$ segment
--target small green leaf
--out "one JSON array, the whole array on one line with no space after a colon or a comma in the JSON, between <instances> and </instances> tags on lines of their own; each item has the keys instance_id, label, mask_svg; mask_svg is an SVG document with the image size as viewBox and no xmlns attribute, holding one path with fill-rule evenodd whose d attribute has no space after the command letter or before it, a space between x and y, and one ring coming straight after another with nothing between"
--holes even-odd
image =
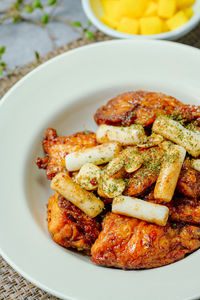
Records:
<instances>
[{"instance_id":1,"label":"small green leaf","mask_svg":"<svg viewBox=\"0 0 200 300\"><path fill-rule=\"evenodd\" d=\"M18 4L22 4L23 0L17 0L16 3Z\"/></svg>"},{"instance_id":2,"label":"small green leaf","mask_svg":"<svg viewBox=\"0 0 200 300\"><path fill-rule=\"evenodd\" d=\"M35 53L35 57L37 61L38 62L40 58L40 56L38 52L37 51L33 52Z\"/></svg>"},{"instance_id":3,"label":"small green leaf","mask_svg":"<svg viewBox=\"0 0 200 300\"><path fill-rule=\"evenodd\" d=\"M85 32L85 34L86 38L90 39L94 38L94 33L86 29Z\"/></svg>"},{"instance_id":4,"label":"small green leaf","mask_svg":"<svg viewBox=\"0 0 200 300\"><path fill-rule=\"evenodd\" d=\"M3 75L3 70L0 66L0 76Z\"/></svg>"},{"instance_id":5,"label":"small green leaf","mask_svg":"<svg viewBox=\"0 0 200 300\"><path fill-rule=\"evenodd\" d=\"M20 15L19 14L15 14L13 17L13 22L15 23L19 22L20 18Z\"/></svg>"},{"instance_id":6,"label":"small green leaf","mask_svg":"<svg viewBox=\"0 0 200 300\"><path fill-rule=\"evenodd\" d=\"M48 5L51 6L55 4L56 4L57 0L49 0Z\"/></svg>"},{"instance_id":7,"label":"small green leaf","mask_svg":"<svg viewBox=\"0 0 200 300\"><path fill-rule=\"evenodd\" d=\"M0 62L0 66L2 67L6 67L6 63L4 62Z\"/></svg>"},{"instance_id":8,"label":"small green leaf","mask_svg":"<svg viewBox=\"0 0 200 300\"><path fill-rule=\"evenodd\" d=\"M49 16L45 13L44 13L41 19L41 20L43 24L47 24L49 20Z\"/></svg>"},{"instance_id":9,"label":"small green leaf","mask_svg":"<svg viewBox=\"0 0 200 300\"><path fill-rule=\"evenodd\" d=\"M92 24L92 23L89 19L88 21L88 26L91 26Z\"/></svg>"},{"instance_id":10,"label":"small green leaf","mask_svg":"<svg viewBox=\"0 0 200 300\"><path fill-rule=\"evenodd\" d=\"M23 8L23 12L24 11L28 13L32 13L34 11L34 7L30 6L26 6Z\"/></svg>"},{"instance_id":11,"label":"small green leaf","mask_svg":"<svg viewBox=\"0 0 200 300\"><path fill-rule=\"evenodd\" d=\"M34 0L32 5L33 5L34 8L38 8L42 9L43 7L43 6L39 0Z\"/></svg>"},{"instance_id":12,"label":"small green leaf","mask_svg":"<svg viewBox=\"0 0 200 300\"><path fill-rule=\"evenodd\" d=\"M78 21L73 21L71 24L76 27L82 27L82 24Z\"/></svg>"},{"instance_id":13,"label":"small green leaf","mask_svg":"<svg viewBox=\"0 0 200 300\"><path fill-rule=\"evenodd\" d=\"M6 50L5 46L2 46L0 49L0 54L6 53L5 52L5 48Z\"/></svg>"}]
</instances>

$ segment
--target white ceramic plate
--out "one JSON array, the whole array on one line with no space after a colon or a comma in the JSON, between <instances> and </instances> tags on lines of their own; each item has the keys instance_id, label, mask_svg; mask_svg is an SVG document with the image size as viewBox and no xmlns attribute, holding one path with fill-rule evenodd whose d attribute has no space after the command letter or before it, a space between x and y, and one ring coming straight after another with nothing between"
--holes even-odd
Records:
<instances>
[{"instance_id":1,"label":"white ceramic plate","mask_svg":"<svg viewBox=\"0 0 200 300\"><path fill-rule=\"evenodd\" d=\"M174 43L155 41L134 41L122 40L102 43L80 48L52 59L25 77L8 92L0 104L0 179L0 245L2 255L16 270L33 283L45 290L61 298L73 300L105 300L109 299L120 300L136 299L169 300L193 299L200 294L199 278L200 274L200 251L195 252L183 260L168 266L151 270L133 271L128 271L99 267L91 263L88 258L77 253L64 249L53 242L48 234L46 220L46 206L50 193L49 184L46 179L43 171L37 169L35 162L36 158L42 154L41 142L47 126L55 127L60 135L66 135L86 128L95 130L96 126L93 120L93 115L96 109L110 98L120 93L131 90L143 89L163 92L174 96L186 103L200 104L200 50Z\"/></svg>"}]
</instances>

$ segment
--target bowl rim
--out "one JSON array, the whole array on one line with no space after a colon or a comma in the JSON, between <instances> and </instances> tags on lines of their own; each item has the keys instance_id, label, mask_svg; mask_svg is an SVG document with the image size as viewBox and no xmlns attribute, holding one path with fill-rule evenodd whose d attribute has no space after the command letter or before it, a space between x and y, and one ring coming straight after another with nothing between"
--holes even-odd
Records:
<instances>
[{"instance_id":1,"label":"bowl rim","mask_svg":"<svg viewBox=\"0 0 200 300\"><path fill-rule=\"evenodd\" d=\"M115 38L126 39L165 39L174 40L181 37L185 35L194 29L200 21L200 11L195 13L194 14L190 20L185 24L179 28L175 30L159 34L149 35L140 35L128 34L120 32L106 25L102 22L100 20L95 14L92 9L90 4L90 0L81 0L83 9L89 20L100 30L104 33L110 36Z\"/></svg>"}]
</instances>

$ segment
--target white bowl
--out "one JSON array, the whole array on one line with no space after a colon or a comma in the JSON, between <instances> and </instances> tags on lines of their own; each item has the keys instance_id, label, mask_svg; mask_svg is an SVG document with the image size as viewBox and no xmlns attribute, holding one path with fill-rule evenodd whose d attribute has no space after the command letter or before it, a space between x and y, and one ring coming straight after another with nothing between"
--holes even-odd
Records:
<instances>
[{"instance_id":1,"label":"white bowl","mask_svg":"<svg viewBox=\"0 0 200 300\"><path fill-rule=\"evenodd\" d=\"M46 127L55 127L59 135L68 135L75 132L87 129L95 131L97 127L93 118L96 109L118 94L128 91L141 89L162 92L174 96L186 103L200 105L200 50L180 44L163 41L147 41L119 40L95 44L73 50L58 56L39 67L19 81L4 97L0 102L0 219L0 252L12 267L29 280L43 289L63 299L72 300L128 300L132 299L145 300L174 300L193 299L200 296L200 249L179 262L160 268L136 271L126 271L110 268L104 268L91 263L90 259L78 253L67 250L53 242L48 232L46 218L46 206L50 192L49 183L46 179L45 173L37 168L35 161L38 156L43 156L42 143Z\"/></svg>"},{"instance_id":2,"label":"white bowl","mask_svg":"<svg viewBox=\"0 0 200 300\"><path fill-rule=\"evenodd\" d=\"M103 12L100 0L82 0L82 5L85 12L85 13L90 21L101 31L110 36L115 38L128 39L157 39L172 40L176 40L181 37L185 35L191 31L196 27L200 20L200 0L196 0L196 2L193 7L194 11L194 14L192 18L184 25L177 29L176 30L160 34L152 35L138 35L128 34L122 33L107 26L102 22L100 20L98 16L101 16Z\"/></svg>"}]
</instances>

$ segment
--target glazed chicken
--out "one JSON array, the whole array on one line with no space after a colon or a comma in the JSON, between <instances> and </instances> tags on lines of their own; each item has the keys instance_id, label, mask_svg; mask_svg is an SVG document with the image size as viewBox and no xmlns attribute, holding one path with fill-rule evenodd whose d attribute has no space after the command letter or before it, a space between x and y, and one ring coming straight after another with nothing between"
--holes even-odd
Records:
<instances>
[{"instance_id":1,"label":"glazed chicken","mask_svg":"<svg viewBox=\"0 0 200 300\"><path fill-rule=\"evenodd\" d=\"M169 208L169 216L170 220L178 222L182 222L200 225L200 202L199 200L186 197L182 196L183 195L178 195L173 198L171 202L167 203L163 203ZM151 191L142 197L146 201L148 201L154 203L159 204L159 201L155 200L154 197L154 187L151 187Z\"/></svg>"},{"instance_id":2,"label":"glazed chicken","mask_svg":"<svg viewBox=\"0 0 200 300\"><path fill-rule=\"evenodd\" d=\"M148 188L157 180L159 173L164 154L164 152L161 148L157 147L153 147L155 148L144 149L140 151L141 154L144 161L142 167L132 174L129 180L126 190L126 195L132 196L135 195L139 195L141 194Z\"/></svg>"},{"instance_id":3,"label":"glazed chicken","mask_svg":"<svg viewBox=\"0 0 200 300\"><path fill-rule=\"evenodd\" d=\"M80 251L83 251L88 254L90 253L90 249L92 245L97 238L100 232L100 224L94 219L90 218L77 207L61 196L56 193L51 197L50 197L47 209L47 219L49 232L50 232L54 241L64 247L69 248L75 248Z\"/></svg>"},{"instance_id":4,"label":"glazed chicken","mask_svg":"<svg viewBox=\"0 0 200 300\"><path fill-rule=\"evenodd\" d=\"M183 164L181 163L178 180L173 198L167 203L154 199L154 190L166 152L167 151L158 144L149 147L138 146L136 150L143 161L139 168L129 172L124 167L115 174L115 183L123 177L124 185L123 196L137 197L142 200L156 204L161 204L169 208L169 218L166 226L159 226L145 221L111 212L111 205L114 198L108 198L107 194L99 194L98 180L96 183L98 187L90 192L96 196L100 195L104 205L104 209L99 216L92 219L76 206L56 192L49 200L47 212L48 229L54 241L65 248L73 248L90 255L93 262L103 266L127 269L148 269L163 266L179 260L200 247L200 172L191 167L190 161L191 156L187 154ZM118 126L129 126L133 124L143 125L147 136L151 135L151 128L153 123L158 115L171 115L174 119L183 121L185 127L192 125L192 130L200 131L200 108L192 105L186 105L172 97L159 93L139 91L122 94L116 97L98 109L94 117L97 124L104 124ZM96 134L88 131L76 133L67 137L58 137L55 129L48 128L43 143L45 157L36 159L38 167L45 170L47 179L51 180L61 172L66 172L75 182L77 178L77 172L68 172L65 166L65 156L71 153L98 145ZM104 163L99 169L101 174L107 168Z\"/></svg>"},{"instance_id":5,"label":"glazed chicken","mask_svg":"<svg viewBox=\"0 0 200 300\"><path fill-rule=\"evenodd\" d=\"M103 228L98 238L91 249L92 261L97 264L104 266L128 269L134 269L153 268L169 264L183 258L186 254L191 252L200 247L200 228L190 225L177 224L169 223L164 227L155 225L133 218L126 217L111 213L108 213L102 224Z\"/></svg>"},{"instance_id":6,"label":"glazed chicken","mask_svg":"<svg viewBox=\"0 0 200 300\"><path fill-rule=\"evenodd\" d=\"M46 155L44 158L38 158L36 164L37 162L38 167L46 170L46 174L47 178L51 180L58 172L66 171L65 166L65 156L70 153L77 151L81 149L88 148L97 145L96 138L95 134L87 131L74 134L67 137L58 137L56 130L51 128L47 128L46 132L46 136L43 142L43 148Z\"/></svg>"},{"instance_id":7,"label":"glazed chicken","mask_svg":"<svg viewBox=\"0 0 200 300\"><path fill-rule=\"evenodd\" d=\"M198 199L200 196L200 172L197 171L192 168L190 164L189 160L186 159L183 165L179 178L177 185L177 191L182 194L189 198Z\"/></svg>"},{"instance_id":8,"label":"glazed chicken","mask_svg":"<svg viewBox=\"0 0 200 300\"><path fill-rule=\"evenodd\" d=\"M95 121L99 124L117 125L128 126L134 123L142 125L147 126L151 125L154 121L157 115L163 114L172 115L178 117L181 115L183 119L185 119L189 121L194 120L200 121L200 108L193 105L185 105L173 97L167 96L161 93L148 92L144 91L138 91L132 92L125 93L116 97L112 99L104 106L100 107L97 111L94 116Z\"/></svg>"}]
</instances>

